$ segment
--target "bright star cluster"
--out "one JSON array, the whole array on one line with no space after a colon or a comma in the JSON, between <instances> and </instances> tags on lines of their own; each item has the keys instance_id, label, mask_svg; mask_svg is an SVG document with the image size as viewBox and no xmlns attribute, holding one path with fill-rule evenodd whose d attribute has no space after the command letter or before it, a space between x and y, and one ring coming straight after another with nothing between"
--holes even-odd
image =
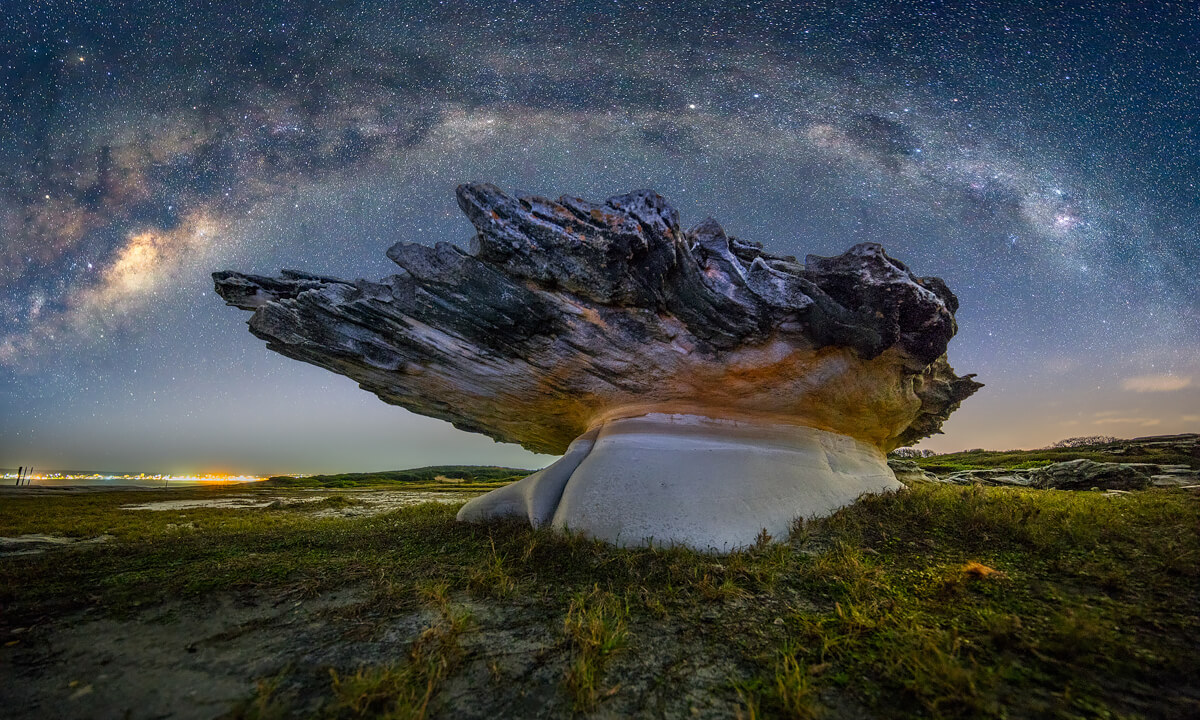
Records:
<instances>
[{"instance_id":1,"label":"bright star cluster","mask_svg":"<svg viewBox=\"0 0 1200 720\"><path fill-rule=\"evenodd\" d=\"M877 241L918 273L944 277L963 303L950 360L987 383L926 447L1033 447L1078 434L1147 435L1200 429L1200 48L1200 7L1193 3L825 2L378 2L60 2L5 2L0 17L0 466L173 472L204 467L211 458L245 472L381 469L442 462L536 465L544 460L385 406L347 381L266 352L211 292L210 271L227 268L272 272L284 267L352 277L379 277L391 271L383 251L396 240L467 243L471 230L454 205L453 186L468 180L490 181L510 190L599 198L648 186L670 199L690 226L711 214L733 233L787 254L837 254L856 242Z\"/></svg>"}]
</instances>

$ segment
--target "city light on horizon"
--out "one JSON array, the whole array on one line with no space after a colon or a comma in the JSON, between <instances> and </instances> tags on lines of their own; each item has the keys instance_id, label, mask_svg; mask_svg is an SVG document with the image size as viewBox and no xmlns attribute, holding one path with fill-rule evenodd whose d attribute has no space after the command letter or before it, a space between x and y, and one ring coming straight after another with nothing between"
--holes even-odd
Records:
<instances>
[{"instance_id":1,"label":"city light on horizon","mask_svg":"<svg viewBox=\"0 0 1200 720\"><path fill-rule=\"evenodd\" d=\"M22 476L25 480L34 481L106 481L128 480L148 481L202 483L207 484L228 484L265 481L269 476L243 475L220 473L190 474L168 474L126 473L122 474L91 472L36 472ZM5 481L16 481L19 477L17 472L6 471L0 478Z\"/></svg>"}]
</instances>

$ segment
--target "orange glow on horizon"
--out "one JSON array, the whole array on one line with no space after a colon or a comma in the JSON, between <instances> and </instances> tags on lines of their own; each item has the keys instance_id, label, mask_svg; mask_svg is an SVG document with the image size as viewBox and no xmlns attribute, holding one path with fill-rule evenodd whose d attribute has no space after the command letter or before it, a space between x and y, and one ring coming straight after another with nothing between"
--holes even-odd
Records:
<instances>
[{"instance_id":1,"label":"orange glow on horizon","mask_svg":"<svg viewBox=\"0 0 1200 720\"><path fill-rule=\"evenodd\" d=\"M144 473L134 474L77 473L49 472L25 475L24 478L31 481L46 480L62 481L79 480L130 480L170 482L177 481L218 484L223 483L257 482L267 480L265 476L244 475L232 473L174 474L148 474ZM17 473L9 472L0 476L0 480L16 480Z\"/></svg>"}]
</instances>

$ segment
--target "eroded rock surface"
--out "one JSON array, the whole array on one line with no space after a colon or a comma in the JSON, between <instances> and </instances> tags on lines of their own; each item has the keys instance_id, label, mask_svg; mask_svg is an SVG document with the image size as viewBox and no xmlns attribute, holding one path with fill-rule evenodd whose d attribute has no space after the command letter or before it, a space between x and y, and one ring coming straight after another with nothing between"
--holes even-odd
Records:
<instances>
[{"instance_id":1,"label":"eroded rock surface","mask_svg":"<svg viewBox=\"0 0 1200 720\"><path fill-rule=\"evenodd\" d=\"M872 468L890 476L882 453L939 431L941 423L980 383L955 375L944 354L954 332L957 299L940 279L915 275L875 243L859 244L838 257L783 258L730 235L711 217L685 231L674 208L653 191L637 191L596 203L577 198L511 197L491 184L466 184L457 189L458 204L477 229L469 252L450 244L397 243L387 253L402 271L379 281L346 281L287 270L275 278L226 271L213 274L217 292L231 305L254 311L249 327L270 349L351 377L385 401L541 453L562 454L576 439L618 420L648 416L709 418L754 425L802 427L851 438L875 455ZM576 479L540 477L538 493L523 489L529 503L558 501L547 488ZM511 508L512 496L490 514ZM669 436L680 428L659 424Z\"/></svg>"},{"instance_id":2,"label":"eroded rock surface","mask_svg":"<svg viewBox=\"0 0 1200 720\"><path fill-rule=\"evenodd\" d=\"M889 457L887 463L897 480L906 485L934 482L941 482L937 475L923 469L916 463L910 460Z\"/></svg>"},{"instance_id":3,"label":"eroded rock surface","mask_svg":"<svg viewBox=\"0 0 1200 720\"><path fill-rule=\"evenodd\" d=\"M1005 469L967 470L951 473L938 481L962 485L979 484L993 486L1012 486L1064 490L1138 490L1150 487L1185 487L1200 483L1200 471L1192 469L1187 465L1169 464L1097 462L1086 459L1078 459L1051 464L1033 469ZM895 469L895 459L888 462Z\"/></svg>"},{"instance_id":4,"label":"eroded rock surface","mask_svg":"<svg viewBox=\"0 0 1200 720\"><path fill-rule=\"evenodd\" d=\"M846 434L889 449L937 432L943 419L980 385L968 377L957 377L942 355L955 330L956 299L940 279L918 277L872 242L858 245L836 258L808 257L804 265L728 235L712 218L683 231L676 211L654 192L641 191L594 203L577 198L510 197L489 183L459 186L458 203L477 228L470 253L450 244L397 243L387 253L403 270L380 281L346 281L288 270L273 278L227 271L213 273L217 292L231 305L254 311L249 328L274 351L347 375L389 403L543 453L558 454L599 420L659 410L693 411L725 417L769 417Z\"/></svg>"}]
</instances>

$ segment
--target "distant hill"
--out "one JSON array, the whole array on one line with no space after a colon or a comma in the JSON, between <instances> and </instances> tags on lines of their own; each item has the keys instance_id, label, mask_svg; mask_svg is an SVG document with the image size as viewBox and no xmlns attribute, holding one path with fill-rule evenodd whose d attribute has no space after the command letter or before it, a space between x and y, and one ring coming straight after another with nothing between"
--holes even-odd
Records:
<instances>
[{"instance_id":1,"label":"distant hill","mask_svg":"<svg viewBox=\"0 0 1200 720\"><path fill-rule=\"evenodd\" d=\"M920 458L909 458L923 469L936 474L942 474L968 470L1001 468L1014 469L1031 469L1069 460L1084 459L1100 462L1173 464L1186 464L1195 469L1200 469L1200 433L1110 440L1106 442L1068 447L1054 447L1032 450L995 451L979 449Z\"/></svg>"},{"instance_id":2,"label":"distant hill","mask_svg":"<svg viewBox=\"0 0 1200 720\"><path fill-rule=\"evenodd\" d=\"M536 471L495 466L448 465L444 466L433 466L403 470L306 476L308 477L275 476L268 479L266 483L283 487L319 487L346 488L404 484L440 485L455 486L498 485L516 481Z\"/></svg>"}]
</instances>

